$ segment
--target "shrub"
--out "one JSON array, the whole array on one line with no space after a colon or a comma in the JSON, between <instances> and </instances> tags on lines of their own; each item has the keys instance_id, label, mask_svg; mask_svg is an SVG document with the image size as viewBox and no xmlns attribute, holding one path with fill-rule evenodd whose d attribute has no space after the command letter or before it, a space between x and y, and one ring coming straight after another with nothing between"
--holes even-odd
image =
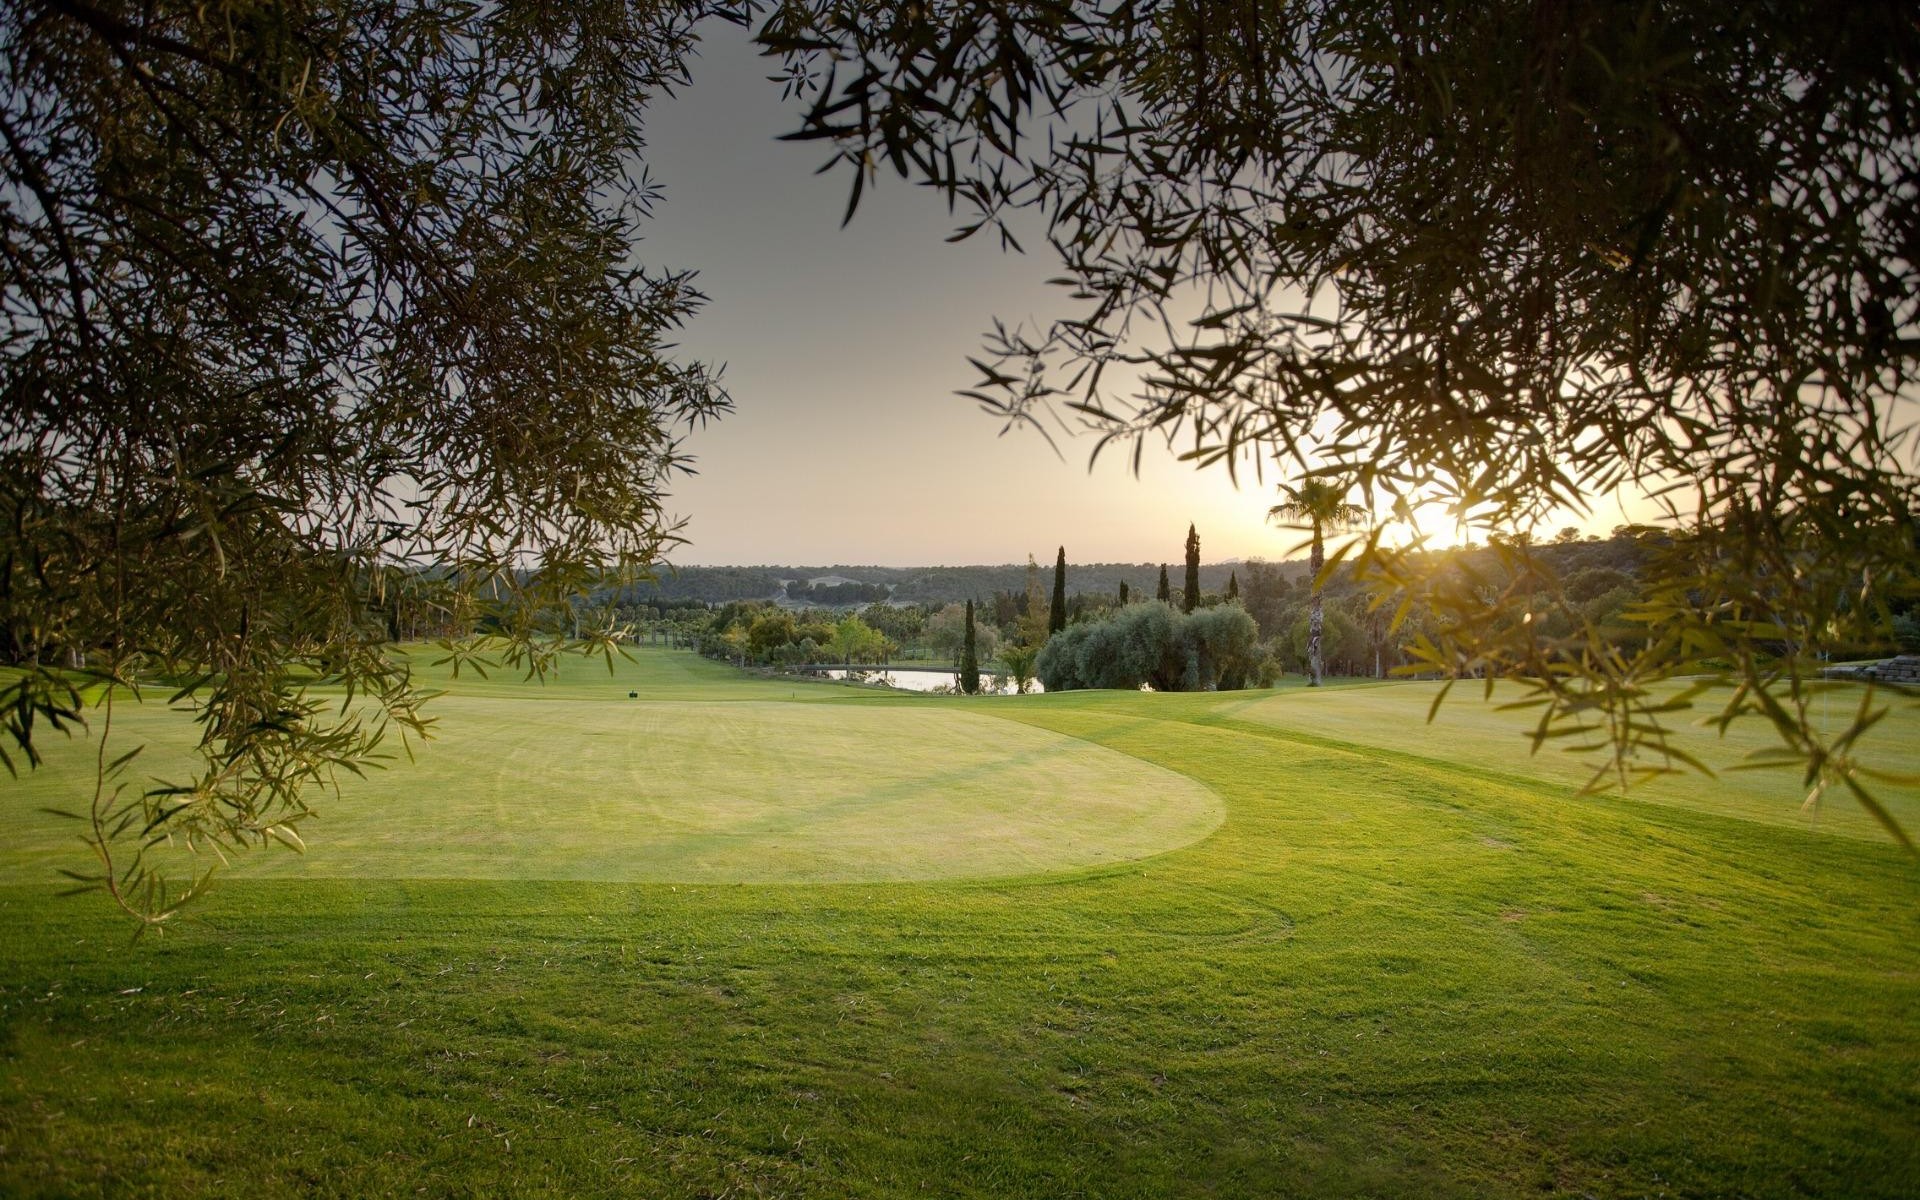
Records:
<instances>
[{"instance_id":1,"label":"shrub","mask_svg":"<svg viewBox=\"0 0 1920 1200\"><path fill-rule=\"evenodd\" d=\"M1069 627L1052 635L1037 656L1034 666L1035 673L1048 692L1068 690L1084 686L1080 681L1078 661L1080 643L1084 642L1094 626L1083 624Z\"/></svg>"},{"instance_id":2,"label":"shrub","mask_svg":"<svg viewBox=\"0 0 1920 1200\"><path fill-rule=\"evenodd\" d=\"M1196 660L1199 689L1217 687L1224 690L1235 690L1245 687L1256 672L1259 661L1257 625L1249 614L1237 604L1223 605L1197 610L1186 618L1183 635Z\"/></svg>"},{"instance_id":3,"label":"shrub","mask_svg":"<svg viewBox=\"0 0 1920 1200\"><path fill-rule=\"evenodd\" d=\"M1894 618L1893 623L1893 633L1898 650L1903 654L1920 654L1920 618L1911 612Z\"/></svg>"},{"instance_id":4,"label":"shrub","mask_svg":"<svg viewBox=\"0 0 1920 1200\"><path fill-rule=\"evenodd\" d=\"M1051 637L1035 662L1035 671L1049 692L1085 688L1138 689L1144 682L1161 691L1196 690L1217 686L1242 688L1257 670L1260 657L1255 649L1257 629L1251 617L1235 604L1181 614L1162 601L1129 605L1103 620L1073 625Z\"/></svg>"},{"instance_id":5,"label":"shrub","mask_svg":"<svg viewBox=\"0 0 1920 1200\"><path fill-rule=\"evenodd\" d=\"M1275 642L1266 642L1255 647L1255 663L1251 682L1253 687L1266 688L1272 687L1284 673L1283 652Z\"/></svg>"}]
</instances>

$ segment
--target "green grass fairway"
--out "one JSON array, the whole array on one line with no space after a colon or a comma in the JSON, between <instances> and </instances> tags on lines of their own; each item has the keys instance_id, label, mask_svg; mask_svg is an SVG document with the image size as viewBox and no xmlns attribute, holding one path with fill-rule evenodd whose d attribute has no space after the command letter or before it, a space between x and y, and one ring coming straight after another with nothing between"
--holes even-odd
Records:
<instances>
[{"instance_id":1,"label":"green grass fairway","mask_svg":"<svg viewBox=\"0 0 1920 1200\"><path fill-rule=\"evenodd\" d=\"M1569 754L1550 741L1535 755L1525 734L1538 712L1490 713L1481 684L1458 684L1429 723L1428 713L1441 685L1433 683L1368 684L1318 689L1293 689L1222 709L1236 718L1382 752L1477 766L1490 775L1505 775L1577 790L1592 777L1591 755ZM1888 836L1870 814L1843 790L1824 797L1813 808L1805 808L1797 770L1731 770L1751 751L1779 744L1767 724L1747 719L1730 727L1724 737L1696 725L1721 702L1712 692L1695 702L1695 712L1669 718L1690 748L1716 772L1710 777L1689 771L1646 780L1629 789L1633 799L1691 807L1761 821L1878 840ZM1920 777L1920 709L1914 700L1880 692L1877 703L1893 705L1892 715L1861 742L1864 755L1877 769ZM1815 701L1815 715L1832 733L1845 729L1854 717L1862 689L1846 685ZM1910 834L1920 840L1920 788L1877 785L1879 794ZM1518 688L1497 687L1493 705L1520 697Z\"/></svg>"},{"instance_id":2,"label":"green grass fairway","mask_svg":"<svg viewBox=\"0 0 1920 1200\"><path fill-rule=\"evenodd\" d=\"M1837 803L1810 823L1784 777L1755 775L1627 797L1572 798L1560 763L1527 758L1513 722L1464 697L1427 728L1423 685L1207 695L1089 693L997 698L927 697L751 677L677 653L646 650L614 675L575 662L547 685L461 678L438 705L444 734L420 756L325 804L307 859L266 851L236 869L176 933L135 943L98 897L58 898L52 868L77 863L67 834L34 807L71 782L82 745L0 799L0 1193L25 1196L1270 1197L1910 1197L1920 1193L1920 865ZM1912 755L1920 723L1909 709L1887 722L1889 754ZM128 724L163 739L174 717L145 711ZM1920 825L1920 796L1892 797L1910 826Z\"/></svg>"}]
</instances>

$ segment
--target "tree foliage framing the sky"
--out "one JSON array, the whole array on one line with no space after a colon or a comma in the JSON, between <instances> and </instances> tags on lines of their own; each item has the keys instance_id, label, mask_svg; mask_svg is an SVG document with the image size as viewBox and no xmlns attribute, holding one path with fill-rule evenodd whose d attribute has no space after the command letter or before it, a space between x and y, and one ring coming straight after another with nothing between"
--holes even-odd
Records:
<instances>
[{"instance_id":1,"label":"tree foliage framing the sky","mask_svg":"<svg viewBox=\"0 0 1920 1200\"><path fill-rule=\"evenodd\" d=\"M100 788L77 815L100 863L86 878L146 921L164 920L205 881L168 882L145 852L169 839L230 848L276 839L297 845L310 790L376 759L385 731L424 732L420 695L387 647L383 612L426 605L456 628L490 627L510 662L538 670L553 641L534 636L558 599L607 574L644 569L676 536L663 502L686 432L729 406L711 370L674 359L670 337L702 301L688 275L639 266L633 246L655 195L640 160L646 103L681 82L698 21L736 7L654 0L545 4L398 3L393 0L227 0L215 4L32 0L0 9L0 513L6 528L0 599L7 768L36 763L39 740L83 720L88 701L104 697L107 729L115 686L161 688L200 721L199 776L147 790L100 729Z\"/></svg>"},{"instance_id":2,"label":"tree foliage framing the sky","mask_svg":"<svg viewBox=\"0 0 1920 1200\"><path fill-rule=\"evenodd\" d=\"M1906 840L1874 798L1855 744L1884 707L1870 695L1845 730L1822 732L1808 714L1821 647L1886 626L1889 606L1913 595L1916 482L1911 420L1920 306L1920 16L1901 4L1418 0L946 0L873 9L840 0L782 4L758 33L807 107L793 138L820 140L851 179L850 210L882 170L934 187L960 215L959 237L987 231L1015 244L1036 213L1076 311L1044 328L996 326L973 398L1014 421L1060 417L1134 450L1163 437L1200 465L1245 463L1358 488L1382 522L1355 547L1354 562L1380 586L1445 617L1418 652L1428 670L1527 679L1541 714L1535 736L1602 750L1621 779L1676 766L1664 722L1686 702L1650 685L1679 672L1724 671L1720 720L1763 716L1783 739L1771 761L1802 768L1810 802L1832 787L1849 791ZM1504 599L1558 588L1522 537L1504 540L1504 577L1467 586L1423 578L1417 551L1387 544L1384 525L1436 500L1473 528L1523 533L1554 512L1626 488L1662 506L1642 651L1623 655L1593 628L1556 640L1487 616Z\"/></svg>"}]
</instances>

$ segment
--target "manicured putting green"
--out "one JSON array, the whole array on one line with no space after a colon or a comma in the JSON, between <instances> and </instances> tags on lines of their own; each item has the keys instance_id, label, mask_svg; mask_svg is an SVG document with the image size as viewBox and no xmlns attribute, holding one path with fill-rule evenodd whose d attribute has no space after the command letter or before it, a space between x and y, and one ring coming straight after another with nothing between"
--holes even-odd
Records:
<instances>
[{"instance_id":1,"label":"manicured putting green","mask_svg":"<svg viewBox=\"0 0 1920 1200\"><path fill-rule=\"evenodd\" d=\"M783 882L960 879L1051 872L1140 858L1191 843L1220 825L1224 809L1212 790L1175 772L1077 738L975 712L924 706L734 700L703 702L528 697L449 695L431 706L442 731L413 764L345 781L341 795L317 801L320 817L303 828L314 854L250 853L234 861L234 876L732 882ZM28 883L54 860L77 864L71 826L16 802L0 814L7 879ZM165 713L121 709L122 734L150 742L145 770L167 778L170 742L177 748L185 724ZM57 747L51 769L28 778L44 804L70 799L90 762L79 743ZM849 690L800 686L809 697L849 697Z\"/></svg>"}]
</instances>

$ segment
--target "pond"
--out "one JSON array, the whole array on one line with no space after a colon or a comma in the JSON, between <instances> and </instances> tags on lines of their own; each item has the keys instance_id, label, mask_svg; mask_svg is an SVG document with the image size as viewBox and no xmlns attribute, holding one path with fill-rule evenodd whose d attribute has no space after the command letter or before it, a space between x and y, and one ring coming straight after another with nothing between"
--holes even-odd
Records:
<instances>
[{"instance_id":1,"label":"pond","mask_svg":"<svg viewBox=\"0 0 1920 1200\"><path fill-rule=\"evenodd\" d=\"M819 677L879 684L897 689L921 692L957 692L957 672L951 669L908 667L871 671L849 671L839 668L812 672ZM983 694L1015 694L1017 689L1011 677L983 671L981 677ZM1030 682L1029 691L1036 694L1045 690L1037 679Z\"/></svg>"}]
</instances>

